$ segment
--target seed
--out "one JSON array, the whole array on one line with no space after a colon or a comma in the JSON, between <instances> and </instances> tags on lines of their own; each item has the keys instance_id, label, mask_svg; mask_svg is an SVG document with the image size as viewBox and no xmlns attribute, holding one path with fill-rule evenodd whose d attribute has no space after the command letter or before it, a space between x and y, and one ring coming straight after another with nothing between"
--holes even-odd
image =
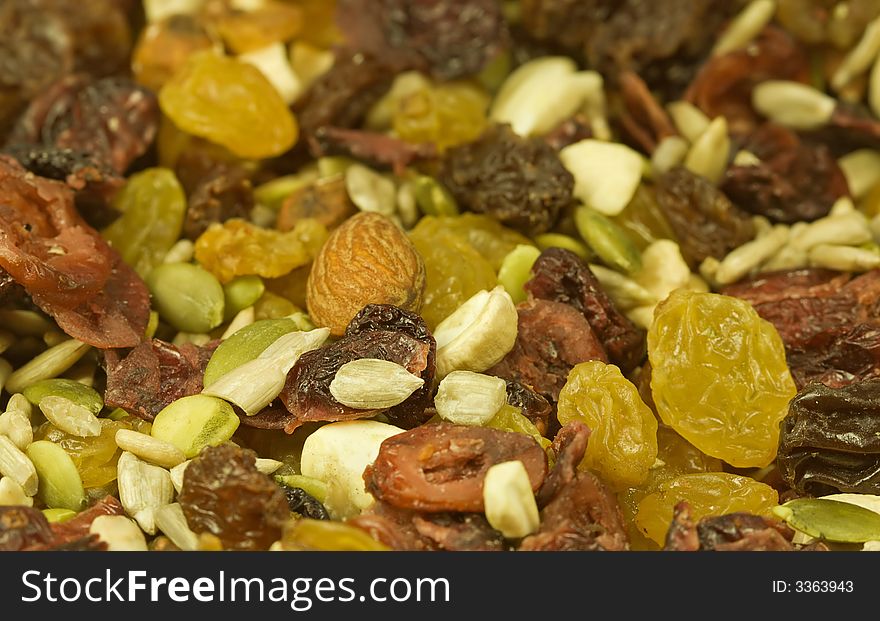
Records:
<instances>
[{"instance_id":1,"label":"seed","mask_svg":"<svg viewBox=\"0 0 880 621\"><path fill-rule=\"evenodd\" d=\"M739 247L728 254L721 262L715 274L715 281L722 285L730 284L736 282L775 254L787 243L789 235L789 228L783 225L777 225L771 232Z\"/></svg>"},{"instance_id":2,"label":"seed","mask_svg":"<svg viewBox=\"0 0 880 621\"><path fill-rule=\"evenodd\" d=\"M874 251L855 247L826 244L821 244L810 249L808 255L810 265L814 267L823 267L829 269L841 271L864 272L880 267L880 254Z\"/></svg>"},{"instance_id":3,"label":"seed","mask_svg":"<svg viewBox=\"0 0 880 621\"><path fill-rule=\"evenodd\" d=\"M467 371L453 371L440 382L435 399L435 405L438 415L443 419L453 423L467 425L484 425L490 421L507 401L506 382L500 378Z\"/></svg>"},{"instance_id":4,"label":"seed","mask_svg":"<svg viewBox=\"0 0 880 621\"><path fill-rule=\"evenodd\" d=\"M186 460L184 453L174 445L169 442L132 430L120 429L115 436L116 445L124 451L128 451L146 461L165 468L171 468L180 464Z\"/></svg>"},{"instance_id":5,"label":"seed","mask_svg":"<svg viewBox=\"0 0 880 621\"><path fill-rule=\"evenodd\" d=\"M189 527L181 506L177 503L167 504L155 510L155 525L180 549L186 551L194 551L198 549L199 545L199 537Z\"/></svg>"},{"instance_id":6,"label":"seed","mask_svg":"<svg viewBox=\"0 0 880 621\"><path fill-rule=\"evenodd\" d=\"M684 166L693 173L703 176L714 184L718 183L726 169L730 150L730 141L726 119L722 115L712 120L706 129L693 143L684 160Z\"/></svg>"},{"instance_id":7,"label":"seed","mask_svg":"<svg viewBox=\"0 0 880 621\"><path fill-rule=\"evenodd\" d=\"M438 181L432 177L424 175L420 175L413 180L410 185L417 205L423 214L431 216L458 216L459 210L454 198L448 190Z\"/></svg>"},{"instance_id":8,"label":"seed","mask_svg":"<svg viewBox=\"0 0 880 621\"><path fill-rule=\"evenodd\" d=\"M172 502L174 491L169 472L163 468L146 463L128 451L122 453L117 463L117 480L120 500L127 513L134 518L146 533L155 534L156 530L155 513L157 509Z\"/></svg>"},{"instance_id":9,"label":"seed","mask_svg":"<svg viewBox=\"0 0 880 621\"><path fill-rule=\"evenodd\" d=\"M107 551L129 551L136 552L148 550L143 533L134 521L124 516L116 516L102 515L94 519L89 529L89 533L97 535L101 541L107 544Z\"/></svg>"},{"instance_id":10,"label":"seed","mask_svg":"<svg viewBox=\"0 0 880 621\"><path fill-rule=\"evenodd\" d=\"M181 239L176 242L168 251L163 259L163 263L169 264L174 263L188 263L193 259L194 253L194 243L188 239Z\"/></svg>"},{"instance_id":11,"label":"seed","mask_svg":"<svg viewBox=\"0 0 880 621\"><path fill-rule=\"evenodd\" d=\"M794 528L811 536L837 542L862 542L880 539L880 515L874 511L854 504L821 498L799 498L773 508L773 513Z\"/></svg>"},{"instance_id":12,"label":"seed","mask_svg":"<svg viewBox=\"0 0 880 621\"><path fill-rule=\"evenodd\" d=\"M692 143L696 141L707 129L711 121L701 110L689 102L683 101L676 101L667 105L667 109L679 133Z\"/></svg>"},{"instance_id":13,"label":"seed","mask_svg":"<svg viewBox=\"0 0 880 621\"><path fill-rule=\"evenodd\" d=\"M656 304L652 304L654 305L642 306L630 309L625 314L631 321L642 329L648 330L652 327Z\"/></svg>"},{"instance_id":14,"label":"seed","mask_svg":"<svg viewBox=\"0 0 880 621\"><path fill-rule=\"evenodd\" d=\"M179 347L185 344L192 344L198 346L203 346L212 340L211 334L180 332L178 332L172 342L173 345Z\"/></svg>"},{"instance_id":15,"label":"seed","mask_svg":"<svg viewBox=\"0 0 880 621\"><path fill-rule=\"evenodd\" d=\"M22 506L33 507L33 499L25 494L23 488L17 483L9 477L2 477L0 480L0 506Z\"/></svg>"},{"instance_id":16,"label":"seed","mask_svg":"<svg viewBox=\"0 0 880 621\"><path fill-rule=\"evenodd\" d=\"M579 233L589 246L607 266L628 274L633 274L641 268L641 258L637 249L630 238L619 226L603 215L585 206L580 206L575 211L575 224Z\"/></svg>"},{"instance_id":17,"label":"seed","mask_svg":"<svg viewBox=\"0 0 880 621\"><path fill-rule=\"evenodd\" d=\"M68 379L88 387L93 388L95 381L95 374L97 370L97 361L92 357L84 357L72 366L68 371L64 373L63 379Z\"/></svg>"},{"instance_id":18,"label":"seed","mask_svg":"<svg viewBox=\"0 0 880 621\"><path fill-rule=\"evenodd\" d=\"M224 294L224 321L229 321L236 315L243 310L254 305L258 301L265 291L265 286L262 279L258 276L254 275L244 275L235 278L223 286Z\"/></svg>"},{"instance_id":19,"label":"seed","mask_svg":"<svg viewBox=\"0 0 880 621\"><path fill-rule=\"evenodd\" d=\"M840 91L849 84L857 77L869 69L880 53L880 17L868 23L860 40L849 52L832 75L831 84L835 91Z\"/></svg>"},{"instance_id":20,"label":"seed","mask_svg":"<svg viewBox=\"0 0 880 621\"><path fill-rule=\"evenodd\" d=\"M665 300L672 291L688 284L691 274L689 267L683 258L678 244L670 240L657 240L649 245L642 254L642 268L635 277L636 281L654 296L654 302Z\"/></svg>"},{"instance_id":21,"label":"seed","mask_svg":"<svg viewBox=\"0 0 880 621\"><path fill-rule=\"evenodd\" d=\"M407 230L413 228L421 216L419 207L417 203L414 188L412 182L404 182L399 185L396 196L396 202L397 212L403 225Z\"/></svg>"},{"instance_id":22,"label":"seed","mask_svg":"<svg viewBox=\"0 0 880 621\"><path fill-rule=\"evenodd\" d=\"M277 212L288 197L318 180L318 173L312 167L297 174L282 176L257 186L253 191L255 201Z\"/></svg>"},{"instance_id":23,"label":"seed","mask_svg":"<svg viewBox=\"0 0 880 621\"><path fill-rule=\"evenodd\" d=\"M351 201L363 212L375 212L390 217L396 213L396 188L394 182L386 177L360 164L351 164L345 174L345 186Z\"/></svg>"},{"instance_id":24,"label":"seed","mask_svg":"<svg viewBox=\"0 0 880 621\"><path fill-rule=\"evenodd\" d=\"M254 307L251 306L239 312L229 324L221 337L222 340L230 337L230 336L242 328L254 323L255 315Z\"/></svg>"},{"instance_id":25,"label":"seed","mask_svg":"<svg viewBox=\"0 0 880 621\"><path fill-rule=\"evenodd\" d=\"M839 158L838 163L846 178L851 196L857 200L863 198L880 180L880 153L871 149L859 149Z\"/></svg>"},{"instance_id":26,"label":"seed","mask_svg":"<svg viewBox=\"0 0 880 621\"><path fill-rule=\"evenodd\" d=\"M875 116L880 116L880 57L878 57L873 66L869 78L867 97L871 110Z\"/></svg>"},{"instance_id":27,"label":"seed","mask_svg":"<svg viewBox=\"0 0 880 621\"><path fill-rule=\"evenodd\" d=\"M267 475L271 475L284 465L283 462L277 460L265 458L256 458L255 468L260 472Z\"/></svg>"},{"instance_id":28,"label":"seed","mask_svg":"<svg viewBox=\"0 0 880 621\"><path fill-rule=\"evenodd\" d=\"M699 269L700 274L709 284L717 284L715 278L717 270L720 265L720 261L714 257L709 256L700 264Z\"/></svg>"},{"instance_id":29,"label":"seed","mask_svg":"<svg viewBox=\"0 0 880 621\"><path fill-rule=\"evenodd\" d=\"M329 489L327 484L318 479L301 475L276 475L275 480L291 488L300 488L323 504L328 496Z\"/></svg>"},{"instance_id":30,"label":"seed","mask_svg":"<svg viewBox=\"0 0 880 621\"><path fill-rule=\"evenodd\" d=\"M505 288L515 304L526 299L527 295L524 289L524 285L531 277L530 271L534 263L540 255L540 251L535 246L527 245L518 245L503 258L498 274L498 282Z\"/></svg>"},{"instance_id":31,"label":"seed","mask_svg":"<svg viewBox=\"0 0 880 621\"><path fill-rule=\"evenodd\" d=\"M779 80L768 80L757 85L752 91L752 103L756 110L773 121L796 130L808 131L821 128L829 122L837 104L836 100L812 87L798 82Z\"/></svg>"},{"instance_id":32,"label":"seed","mask_svg":"<svg viewBox=\"0 0 880 621\"><path fill-rule=\"evenodd\" d=\"M784 246L762 266L762 271L786 270L806 266L808 263L807 250L795 246L790 242ZM794 239L794 233L790 232L790 239Z\"/></svg>"},{"instance_id":33,"label":"seed","mask_svg":"<svg viewBox=\"0 0 880 621\"><path fill-rule=\"evenodd\" d=\"M59 344L64 341L68 339L67 335L57 330L50 330L43 334L42 337L44 342L48 347L52 347Z\"/></svg>"},{"instance_id":34,"label":"seed","mask_svg":"<svg viewBox=\"0 0 880 621\"><path fill-rule=\"evenodd\" d=\"M524 537L536 531L541 522L537 506L526 469L521 461L508 461L491 466L486 472L483 488L483 494L486 517L492 527L501 532L506 538L515 539Z\"/></svg>"},{"instance_id":35,"label":"seed","mask_svg":"<svg viewBox=\"0 0 880 621\"><path fill-rule=\"evenodd\" d=\"M745 150L739 150L734 157L733 161L733 165L742 167L753 166L757 166L761 164L761 160L752 152Z\"/></svg>"},{"instance_id":36,"label":"seed","mask_svg":"<svg viewBox=\"0 0 880 621\"><path fill-rule=\"evenodd\" d=\"M607 216L613 216L619 214L631 200L641 180L643 168L643 158L639 153L621 144L588 139L566 147L560 151L559 156L562 163L575 178L574 196L586 205Z\"/></svg>"},{"instance_id":37,"label":"seed","mask_svg":"<svg viewBox=\"0 0 880 621\"><path fill-rule=\"evenodd\" d=\"M636 281L618 272L599 265L590 264L589 267L599 282L618 308L625 310L644 305L653 305L658 301L654 295Z\"/></svg>"},{"instance_id":38,"label":"seed","mask_svg":"<svg viewBox=\"0 0 880 621\"><path fill-rule=\"evenodd\" d=\"M274 400L283 389L287 374L302 354L317 348L326 340L330 332L328 328L321 328L306 332L291 332L280 337L256 358L241 365L220 377L209 386L204 389L202 393L224 399L240 407L248 415L254 415Z\"/></svg>"},{"instance_id":39,"label":"seed","mask_svg":"<svg viewBox=\"0 0 880 621\"><path fill-rule=\"evenodd\" d=\"M172 445L181 451L186 458L196 457L206 446L217 446L229 440L238 428L240 422L232 407L224 401L214 397L202 395L192 395L177 400L168 405L156 415L151 428L151 437Z\"/></svg>"},{"instance_id":40,"label":"seed","mask_svg":"<svg viewBox=\"0 0 880 621\"><path fill-rule=\"evenodd\" d=\"M175 15L196 14L200 9L206 0L174 0L169 2L169 0L143 0L144 12L148 22L152 24L163 20L168 17Z\"/></svg>"},{"instance_id":41,"label":"seed","mask_svg":"<svg viewBox=\"0 0 880 621\"><path fill-rule=\"evenodd\" d=\"M43 509L42 512L49 523L62 523L76 516L77 512L61 508L53 508L49 509Z\"/></svg>"},{"instance_id":42,"label":"seed","mask_svg":"<svg viewBox=\"0 0 880 621\"><path fill-rule=\"evenodd\" d=\"M0 357L0 392L2 392L4 388L6 382L13 372L13 366L6 360Z\"/></svg>"},{"instance_id":43,"label":"seed","mask_svg":"<svg viewBox=\"0 0 880 621\"><path fill-rule=\"evenodd\" d=\"M15 335L8 331L4 330L0 330L0 354L6 351L9 347L15 340Z\"/></svg>"},{"instance_id":44,"label":"seed","mask_svg":"<svg viewBox=\"0 0 880 621\"><path fill-rule=\"evenodd\" d=\"M69 339L43 352L24 365L13 372L8 378L5 385L5 390L11 393L20 392L28 386L42 380L56 377L67 370L88 352L91 347L74 339Z\"/></svg>"},{"instance_id":45,"label":"seed","mask_svg":"<svg viewBox=\"0 0 880 621\"><path fill-rule=\"evenodd\" d=\"M33 412L33 408L30 403L22 393L14 393L9 399L7 403L7 411L17 411L22 413L30 419Z\"/></svg>"},{"instance_id":46,"label":"seed","mask_svg":"<svg viewBox=\"0 0 880 621\"><path fill-rule=\"evenodd\" d=\"M81 383L68 379L59 378L53 379L41 380L30 385L21 392L31 404L39 406L42 399L49 396L62 397L88 410L94 414L98 414L103 407L103 401L99 393L93 389Z\"/></svg>"},{"instance_id":47,"label":"seed","mask_svg":"<svg viewBox=\"0 0 880 621\"><path fill-rule=\"evenodd\" d=\"M31 496L37 493L39 480L35 466L26 453L21 451L6 435L0 435L0 475L7 476L23 488L26 495Z\"/></svg>"},{"instance_id":48,"label":"seed","mask_svg":"<svg viewBox=\"0 0 880 621\"><path fill-rule=\"evenodd\" d=\"M61 508L77 511L81 509L86 499L81 477L73 461L67 452L57 444L49 441L42 440L34 442L28 446L26 453L35 470L39 479L38 496L49 508ZM26 493L30 492L28 486L22 485Z\"/></svg>"},{"instance_id":49,"label":"seed","mask_svg":"<svg viewBox=\"0 0 880 621\"><path fill-rule=\"evenodd\" d=\"M42 315L33 311L23 310L0 310L0 325L11 332L19 336L41 336L46 332L56 327L51 322Z\"/></svg>"},{"instance_id":50,"label":"seed","mask_svg":"<svg viewBox=\"0 0 880 621\"><path fill-rule=\"evenodd\" d=\"M303 92L304 86L292 69L288 52L286 45L280 41L255 50L238 55L238 59L254 66L264 75L287 104L293 103Z\"/></svg>"},{"instance_id":51,"label":"seed","mask_svg":"<svg viewBox=\"0 0 880 621\"><path fill-rule=\"evenodd\" d=\"M402 403L414 392L423 386L424 380L410 372L402 366L393 362L377 359L358 359L344 364L339 368L329 386L330 393L340 404L359 409L385 409Z\"/></svg>"},{"instance_id":52,"label":"seed","mask_svg":"<svg viewBox=\"0 0 880 621\"><path fill-rule=\"evenodd\" d=\"M287 318L261 320L240 329L230 336L225 338L212 355L206 368L204 378L204 386L208 387L225 374L247 362L256 358L270 345L283 335L296 331L298 327L295 321Z\"/></svg>"},{"instance_id":53,"label":"seed","mask_svg":"<svg viewBox=\"0 0 880 621\"><path fill-rule=\"evenodd\" d=\"M816 221L797 231L792 230L791 239L791 244L796 247L805 250L821 244L844 245L857 245L871 241L872 237L866 218L859 212L853 211L849 213L838 215L831 215Z\"/></svg>"},{"instance_id":54,"label":"seed","mask_svg":"<svg viewBox=\"0 0 880 621\"><path fill-rule=\"evenodd\" d=\"M57 396L47 396L40 399L39 408L50 422L63 431L79 437L98 437L101 433L101 422L92 412L68 399Z\"/></svg>"},{"instance_id":55,"label":"seed","mask_svg":"<svg viewBox=\"0 0 880 621\"><path fill-rule=\"evenodd\" d=\"M30 420L27 414L19 410L13 409L9 409L0 415L0 434L9 438L16 447L23 451L33 440L33 432Z\"/></svg>"},{"instance_id":56,"label":"seed","mask_svg":"<svg viewBox=\"0 0 880 621\"><path fill-rule=\"evenodd\" d=\"M732 21L716 43L712 51L712 55L721 55L745 47L759 34L772 18L776 9L776 2L772 0L754 0L747 5Z\"/></svg>"},{"instance_id":57,"label":"seed","mask_svg":"<svg viewBox=\"0 0 880 621\"><path fill-rule=\"evenodd\" d=\"M152 270L146 280L159 314L177 330L194 333L206 333L222 323L224 310L224 294L223 289L216 277L199 266L187 263L162 264Z\"/></svg>"},{"instance_id":58,"label":"seed","mask_svg":"<svg viewBox=\"0 0 880 621\"><path fill-rule=\"evenodd\" d=\"M581 241L567 235L555 233L545 233L535 237L534 240L540 250L545 250L553 247L562 248L573 252L582 259L586 261L591 259L593 256L589 248Z\"/></svg>"},{"instance_id":59,"label":"seed","mask_svg":"<svg viewBox=\"0 0 880 621\"><path fill-rule=\"evenodd\" d=\"M689 149L689 144L685 139L679 136L667 136L658 144L651 157L651 168L653 176L659 176L679 165L684 161Z\"/></svg>"}]
</instances>

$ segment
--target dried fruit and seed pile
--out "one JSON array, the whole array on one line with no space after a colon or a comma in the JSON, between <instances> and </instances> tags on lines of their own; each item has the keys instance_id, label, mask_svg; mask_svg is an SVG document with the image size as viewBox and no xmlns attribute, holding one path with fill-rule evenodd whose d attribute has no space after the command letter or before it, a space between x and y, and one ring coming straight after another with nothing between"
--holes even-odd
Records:
<instances>
[{"instance_id":1,"label":"dried fruit and seed pile","mask_svg":"<svg viewBox=\"0 0 880 621\"><path fill-rule=\"evenodd\" d=\"M221 550L773 550L880 549L880 0L90 0L4 0L0 5L0 549Z\"/></svg>"}]
</instances>

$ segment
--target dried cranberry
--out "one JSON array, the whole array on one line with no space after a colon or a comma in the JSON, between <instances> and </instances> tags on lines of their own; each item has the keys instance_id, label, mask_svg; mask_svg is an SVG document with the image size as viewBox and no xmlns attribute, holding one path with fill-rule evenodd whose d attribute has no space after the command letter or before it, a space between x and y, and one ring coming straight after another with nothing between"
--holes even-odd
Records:
<instances>
[{"instance_id":1,"label":"dried cranberry","mask_svg":"<svg viewBox=\"0 0 880 621\"><path fill-rule=\"evenodd\" d=\"M514 380L507 380L506 384L508 404L521 409L521 413L533 423L543 436L547 431L550 415L552 411L552 407L548 400L538 393L521 382Z\"/></svg>"},{"instance_id":2,"label":"dried cranberry","mask_svg":"<svg viewBox=\"0 0 880 621\"><path fill-rule=\"evenodd\" d=\"M578 422L573 422L564 426L557 432L552 445L556 458L555 462L536 497L539 508L545 506L557 496L561 490L571 483L577 475L577 469L585 453L590 435L590 430L585 424Z\"/></svg>"},{"instance_id":3,"label":"dried cranberry","mask_svg":"<svg viewBox=\"0 0 880 621\"><path fill-rule=\"evenodd\" d=\"M21 506L0 506L0 551L18 551L35 546L46 545L53 540L53 534L49 524L42 512L33 508Z\"/></svg>"},{"instance_id":4,"label":"dried cranberry","mask_svg":"<svg viewBox=\"0 0 880 621\"><path fill-rule=\"evenodd\" d=\"M515 134L508 125L493 125L476 141L449 149L445 155L441 179L460 204L473 211L487 214L506 225L530 235L543 233L554 225L563 209L572 203L574 179L562 164L556 151L539 137L524 138Z\"/></svg>"},{"instance_id":5,"label":"dried cranberry","mask_svg":"<svg viewBox=\"0 0 880 621\"><path fill-rule=\"evenodd\" d=\"M71 519L64 522L51 524L53 539L50 547L55 547L73 543L88 537L92 522L98 517L105 516L117 516L124 515L125 511L119 500L112 496L106 496L87 509L81 512Z\"/></svg>"},{"instance_id":6,"label":"dried cranberry","mask_svg":"<svg viewBox=\"0 0 880 621\"><path fill-rule=\"evenodd\" d=\"M486 471L494 464L514 460L522 461L528 473L533 490L537 490L545 478L547 471L546 455L537 443L526 435L485 428L440 423L421 426L385 440L374 463L365 470L364 477L367 490L377 498L399 508L423 511L453 511L478 512L483 510L482 486Z\"/></svg>"},{"instance_id":7,"label":"dried cranberry","mask_svg":"<svg viewBox=\"0 0 880 621\"><path fill-rule=\"evenodd\" d=\"M782 523L772 521L760 516L743 513L735 513L704 518L695 525L690 516L690 507L687 502L682 501L675 506L672 523L667 534L665 550L674 551L791 551L796 549L791 542L794 532Z\"/></svg>"},{"instance_id":8,"label":"dried cranberry","mask_svg":"<svg viewBox=\"0 0 880 621\"><path fill-rule=\"evenodd\" d=\"M207 447L187 467L179 500L189 527L196 533L208 532L218 537L226 550L268 550L272 543L280 539L282 526L289 516L288 503L282 490L268 477L256 469L256 453L227 444L217 447Z\"/></svg>"}]
</instances>

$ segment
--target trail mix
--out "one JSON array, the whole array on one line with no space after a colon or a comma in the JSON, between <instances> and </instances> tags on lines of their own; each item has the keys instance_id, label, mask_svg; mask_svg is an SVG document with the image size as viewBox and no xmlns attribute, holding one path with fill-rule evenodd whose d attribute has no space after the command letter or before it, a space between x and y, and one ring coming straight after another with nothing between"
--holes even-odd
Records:
<instances>
[{"instance_id":1,"label":"trail mix","mask_svg":"<svg viewBox=\"0 0 880 621\"><path fill-rule=\"evenodd\" d=\"M880 539L880 0L87 0L4 0L0 5L0 550L879 550Z\"/></svg>"}]
</instances>

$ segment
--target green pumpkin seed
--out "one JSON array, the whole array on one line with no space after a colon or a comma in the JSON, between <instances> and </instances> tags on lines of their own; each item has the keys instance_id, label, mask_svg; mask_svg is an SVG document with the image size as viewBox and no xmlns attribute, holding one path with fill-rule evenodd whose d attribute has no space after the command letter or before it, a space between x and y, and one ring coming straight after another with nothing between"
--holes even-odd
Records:
<instances>
[{"instance_id":1,"label":"green pumpkin seed","mask_svg":"<svg viewBox=\"0 0 880 621\"><path fill-rule=\"evenodd\" d=\"M216 277L199 266L185 263L162 264L152 270L146 280L160 316L178 330L191 333L206 333L222 324L224 313L224 291Z\"/></svg>"},{"instance_id":2,"label":"green pumpkin seed","mask_svg":"<svg viewBox=\"0 0 880 621\"><path fill-rule=\"evenodd\" d=\"M275 477L277 481L291 488L300 488L320 502L324 503L329 492L329 488L328 484L318 479L301 475L279 475Z\"/></svg>"},{"instance_id":3,"label":"green pumpkin seed","mask_svg":"<svg viewBox=\"0 0 880 621\"><path fill-rule=\"evenodd\" d=\"M145 330L145 341L153 338L158 328L159 324L159 317L158 313L154 311L150 311L150 313L146 329Z\"/></svg>"},{"instance_id":4,"label":"green pumpkin seed","mask_svg":"<svg viewBox=\"0 0 880 621\"><path fill-rule=\"evenodd\" d=\"M27 455L34 465L39 479L38 496L49 508L61 508L79 512L86 500L85 493L80 475L71 457L58 445L50 441L41 440L32 443L26 450Z\"/></svg>"},{"instance_id":5,"label":"green pumpkin seed","mask_svg":"<svg viewBox=\"0 0 880 621\"><path fill-rule=\"evenodd\" d=\"M527 295L524 289L524 285L531 277L530 271L534 263L540 255L540 250L534 246L526 245L518 245L506 255L498 272L498 281L505 289L511 297L514 303L518 303L526 299Z\"/></svg>"},{"instance_id":6,"label":"green pumpkin seed","mask_svg":"<svg viewBox=\"0 0 880 621\"><path fill-rule=\"evenodd\" d=\"M579 233L587 244L606 265L624 273L633 274L641 268L641 258L637 248L627 234L617 225L605 216L585 206L581 206L575 210L575 223Z\"/></svg>"},{"instance_id":7,"label":"green pumpkin seed","mask_svg":"<svg viewBox=\"0 0 880 621\"><path fill-rule=\"evenodd\" d=\"M194 458L205 447L218 445L229 440L235 432L240 422L231 405L220 399L204 395L194 395L179 399L168 405L156 415L151 428L151 436L169 443L181 450L187 458Z\"/></svg>"},{"instance_id":8,"label":"green pumpkin seed","mask_svg":"<svg viewBox=\"0 0 880 621\"><path fill-rule=\"evenodd\" d=\"M68 509L60 508L53 508L51 509L44 509L42 512L49 523L62 523L76 516L76 512Z\"/></svg>"},{"instance_id":9,"label":"green pumpkin seed","mask_svg":"<svg viewBox=\"0 0 880 621\"><path fill-rule=\"evenodd\" d=\"M260 298L263 294L265 290L265 286L261 278L255 275L247 275L235 278L227 284L223 286L225 303L224 312L224 322L228 322L243 310L254 305Z\"/></svg>"},{"instance_id":10,"label":"green pumpkin seed","mask_svg":"<svg viewBox=\"0 0 880 621\"><path fill-rule=\"evenodd\" d=\"M773 509L774 514L796 529L814 537L836 542L858 543L880 539L880 514L860 506L844 502L818 498L803 498L790 501Z\"/></svg>"},{"instance_id":11,"label":"green pumpkin seed","mask_svg":"<svg viewBox=\"0 0 880 621\"><path fill-rule=\"evenodd\" d=\"M39 406L42 399L49 396L62 397L84 408L97 415L103 407L103 401L99 393L92 388L81 383L68 379L57 378L38 381L25 388L22 393L32 405Z\"/></svg>"},{"instance_id":12,"label":"green pumpkin seed","mask_svg":"<svg viewBox=\"0 0 880 621\"><path fill-rule=\"evenodd\" d=\"M546 450L551 444L550 440L542 436L537 428L526 416L521 413L521 409L505 403L498 412L485 426L491 428L507 431L521 433L532 437L540 446Z\"/></svg>"},{"instance_id":13,"label":"green pumpkin seed","mask_svg":"<svg viewBox=\"0 0 880 621\"><path fill-rule=\"evenodd\" d=\"M535 237L534 240L540 250L546 250L550 248L562 248L571 251L585 261L593 260L595 256L589 248L582 242L570 236L554 233L545 233Z\"/></svg>"},{"instance_id":14,"label":"green pumpkin seed","mask_svg":"<svg viewBox=\"0 0 880 621\"><path fill-rule=\"evenodd\" d=\"M422 213L432 216L455 216L459 214L459 210L455 200L447 189L435 179L429 176L418 176L412 182L415 199Z\"/></svg>"},{"instance_id":15,"label":"green pumpkin seed","mask_svg":"<svg viewBox=\"0 0 880 621\"><path fill-rule=\"evenodd\" d=\"M318 180L318 173L315 169L296 174L280 177L256 187L253 192L255 200L258 204L263 205L275 211L279 210L286 199L295 192Z\"/></svg>"},{"instance_id":16,"label":"green pumpkin seed","mask_svg":"<svg viewBox=\"0 0 880 621\"><path fill-rule=\"evenodd\" d=\"M123 419L129 416L128 412L121 408L116 408L105 417L111 420L116 421Z\"/></svg>"},{"instance_id":17,"label":"green pumpkin seed","mask_svg":"<svg viewBox=\"0 0 880 621\"><path fill-rule=\"evenodd\" d=\"M206 388L222 376L245 363L257 358L266 348L282 336L299 329L297 323L290 318L260 320L244 327L222 342L212 355L206 368L203 383Z\"/></svg>"},{"instance_id":18,"label":"green pumpkin seed","mask_svg":"<svg viewBox=\"0 0 880 621\"><path fill-rule=\"evenodd\" d=\"M41 380L56 377L69 369L89 351L90 346L74 339L69 339L52 347L41 353L9 375L5 384L5 390L10 393L21 392L24 388Z\"/></svg>"}]
</instances>

